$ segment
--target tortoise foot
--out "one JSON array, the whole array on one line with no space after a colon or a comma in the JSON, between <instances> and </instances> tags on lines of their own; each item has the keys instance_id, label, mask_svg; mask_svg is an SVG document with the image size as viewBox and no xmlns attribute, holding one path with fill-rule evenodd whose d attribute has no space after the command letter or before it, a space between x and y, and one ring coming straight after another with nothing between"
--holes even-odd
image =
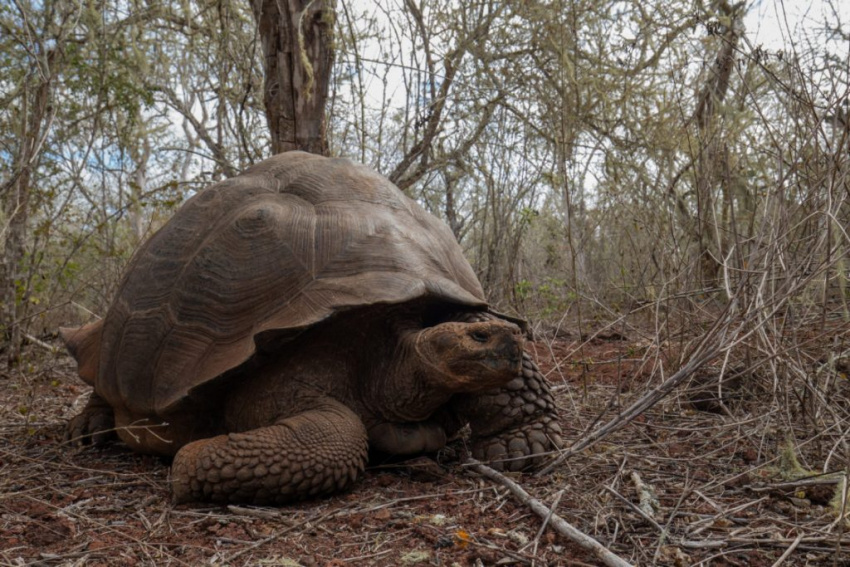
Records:
<instances>
[{"instance_id":1,"label":"tortoise foot","mask_svg":"<svg viewBox=\"0 0 850 567\"><path fill-rule=\"evenodd\" d=\"M113 408L101 397L93 392L85 407L81 412L70 420L66 427L64 441L79 445L90 444L98 446L116 439L115 421Z\"/></svg>"},{"instance_id":2,"label":"tortoise foot","mask_svg":"<svg viewBox=\"0 0 850 567\"><path fill-rule=\"evenodd\" d=\"M538 468L545 464L554 452L563 447L562 432L558 422L550 416L542 416L539 420L506 430L493 437L474 439L471 447L473 457L498 470L515 471Z\"/></svg>"}]
</instances>

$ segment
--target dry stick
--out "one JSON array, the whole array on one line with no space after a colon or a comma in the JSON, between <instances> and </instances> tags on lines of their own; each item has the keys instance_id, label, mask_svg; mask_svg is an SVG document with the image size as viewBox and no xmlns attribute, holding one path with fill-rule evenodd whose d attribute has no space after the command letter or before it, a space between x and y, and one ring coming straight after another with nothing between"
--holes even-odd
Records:
<instances>
[{"instance_id":1,"label":"dry stick","mask_svg":"<svg viewBox=\"0 0 850 567\"><path fill-rule=\"evenodd\" d=\"M262 508L251 508L232 505L227 506L228 511L237 516L245 516L268 520L276 520L281 519L282 515L279 510L274 510L274 511Z\"/></svg>"},{"instance_id":2,"label":"dry stick","mask_svg":"<svg viewBox=\"0 0 850 567\"><path fill-rule=\"evenodd\" d=\"M539 541L551 519L552 513L553 515L564 493L564 489L558 491L551 506L549 515L547 515L537 533L533 543L532 556L536 557ZM532 567L534 564L534 559L532 559Z\"/></svg>"},{"instance_id":3,"label":"dry stick","mask_svg":"<svg viewBox=\"0 0 850 567\"><path fill-rule=\"evenodd\" d=\"M771 567L779 567L791 554L796 549L803 539L804 535L803 533L800 533L794 541Z\"/></svg>"},{"instance_id":4,"label":"dry stick","mask_svg":"<svg viewBox=\"0 0 850 567\"><path fill-rule=\"evenodd\" d=\"M470 468L509 489L515 497L543 519L550 518L551 525L563 536L591 552L608 567L632 567L629 563L610 551L594 539L580 531L549 509L523 489L520 485L493 469L473 459L469 459L465 462Z\"/></svg>"},{"instance_id":5,"label":"dry stick","mask_svg":"<svg viewBox=\"0 0 850 567\"><path fill-rule=\"evenodd\" d=\"M654 492L653 488L649 485L644 483L637 471L632 471L631 478L639 496L639 508L645 512L647 516L652 517L656 508L660 507L659 501Z\"/></svg>"},{"instance_id":6,"label":"dry stick","mask_svg":"<svg viewBox=\"0 0 850 567\"><path fill-rule=\"evenodd\" d=\"M746 488L755 493L777 491L787 489L794 489L807 486L837 485L844 479L840 472L834 473L818 474L786 482L767 484L763 486L757 486L750 485Z\"/></svg>"},{"instance_id":7,"label":"dry stick","mask_svg":"<svg viewBox=\"0 0 850 567\"><path fill-rule=\"evenodd\" d=\"M56 354L60 349L53 345L51 345L27 333L23 333L23 337L28 341L35 345L45 349L52 354Z\"/></svg>"}]
</instances>

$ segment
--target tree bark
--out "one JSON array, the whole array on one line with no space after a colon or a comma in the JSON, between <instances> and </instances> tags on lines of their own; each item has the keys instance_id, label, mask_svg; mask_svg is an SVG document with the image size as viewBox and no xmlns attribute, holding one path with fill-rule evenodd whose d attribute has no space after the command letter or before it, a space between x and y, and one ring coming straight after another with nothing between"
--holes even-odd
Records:
<instances>
[{"instance_id":1,"label":"tree bark","mask_svg":"<svg viewBox=\"0 0 850 567\"><path fill-rule=\"evenodd\" d=\"M46 58L46 72L33 72L24 88L20 138L15 166L10 180L4 188L5 243L3 253L3 262L0 268L0 293L2 297L3 323L8 344L7 357L11 366L19 362L22 332L20 322L23 299L19 291L26 282L23 266L26 242L32 172L41 149L50 114L49 99L52 77L51 72L56 52L51 50Z\"/></svg>"},{"instance_id":2,"label":"tree bark","mask_svg":"<svg viewBox=\"0 0 850 567\"><path fill-rule=\"evenodd\" d=\"M332 37L333 29L334 0L252 0L252 7L258 26L265 59L265 80L264 97L267 119L271 135L273 154L297 149L318 154L327 154L325 130L325 111L333 59Z\"/></svg>"},{"instance_id":3,"label":"tree bark","mask_svg":"<svg viewBox=\"0 0 850 567\"><path fill-rule=\"evenodd\" d=\"M698 153L695 160L697 215L694 238L698 244L701 282L704 287L712 287L717 284L724 252L721 248L719 234L728 228L724 226L719 227L716 217L717 203L716 187L720 182L723 166L719 135L717 131L719 107L726 99L740 39L743 35L743 12L738 6L734 7L724 0L718 2L718 11L729 23L721 33L714 31L723 40L705 84L699 95L693 117L698 129Z\"/></svg>"}]
</instances>

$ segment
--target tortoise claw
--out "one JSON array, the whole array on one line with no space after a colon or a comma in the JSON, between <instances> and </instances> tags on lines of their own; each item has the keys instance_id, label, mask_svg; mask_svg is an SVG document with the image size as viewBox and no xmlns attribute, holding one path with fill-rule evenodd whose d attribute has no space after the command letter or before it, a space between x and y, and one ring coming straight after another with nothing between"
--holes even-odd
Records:
<instances>
[{"instance_id":1,"label":"tortoise claw","mask_svg":"<svg viewBox=\"0 0 850 567\"><path fill-rule=\"evenodd\" d=\"M99 446L115 439L116 435L113 409L105 400L95 393L92 393L91 397L83 410L68 422L64 436L65 441L77 445L92 445Z\"/></svg>"}]
</instances>

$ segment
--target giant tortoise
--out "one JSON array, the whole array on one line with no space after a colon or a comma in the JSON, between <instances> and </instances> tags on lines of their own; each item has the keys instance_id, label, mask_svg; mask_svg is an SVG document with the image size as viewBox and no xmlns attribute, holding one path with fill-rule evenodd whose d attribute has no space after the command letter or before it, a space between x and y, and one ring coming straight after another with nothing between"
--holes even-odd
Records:
<instances>
[{"instance_id":1,"label":"giant tortoise","mask_svg":"<svg viewBox=\"0 0 850 567\"><path fill-rule=\"evenodd\" d=\"M95 389L83 411L69 422L68 438L99 443L115 433L135 451L174 456L171 478L175 501L281 503L346 489L362 474L370 451L400 455L436 451L469 423L472 454L511 471L533 466L562 442L552 397L532 358L524 350L524 322L490 311L480 284L449 229L376 172L348 161L291 151L271 158L194 196L135 253L104 319L61 333L82 378Z\"/></svg>"}]
</instances>

